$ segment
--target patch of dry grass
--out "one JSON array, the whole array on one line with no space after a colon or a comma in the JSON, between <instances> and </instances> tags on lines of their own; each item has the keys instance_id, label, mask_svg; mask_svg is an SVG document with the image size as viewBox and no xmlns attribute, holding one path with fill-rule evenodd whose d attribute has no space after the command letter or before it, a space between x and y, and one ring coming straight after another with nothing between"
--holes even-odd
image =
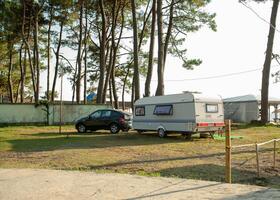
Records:
<instances>
[{"instance_id":1,"label":"patch of dry grass","mask_svg":"<svg viewBox=\"0 0 280 200\"><path fill-rule=\"evenodd\" d=\"M154 176L161 176L191 178L198 179L220 181L224 181L224 141L207 138L199 138L195 135L191 141L185 140L179 135L172 135L164 139L158 138L156 134L152 133L147 133L140 135L134 132L122 133L116 135L112 135L105 131L83 134L77 134L75 130L72 126L67 126L63 127L63 135L58 134L58 127L29 126L0 127L0 167L5 168L41 168L73 170L93 170L99 172L108 172L129 173ZM267 146L261 155L261 160L262 174L266 179L256 179L255 164L255 153L253 148L240 151L233 151L233 176L234 182L260 184L274 186L280 184L279 169L271 169L272 163L271 156L273 152L268 150L273 146ZM280 137L280 128L276 127L253 127L243 126L233 130L233 135L242 136L242 139L233 139L231 144L235 145L259 142ZM67 133L70 137L66 138Z\"/></svg>"}]
</instances>

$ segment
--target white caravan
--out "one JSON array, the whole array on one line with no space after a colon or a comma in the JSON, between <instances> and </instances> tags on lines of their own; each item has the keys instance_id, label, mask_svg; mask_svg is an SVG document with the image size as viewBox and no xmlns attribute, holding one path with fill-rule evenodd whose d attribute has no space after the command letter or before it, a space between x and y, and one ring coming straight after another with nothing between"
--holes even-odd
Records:
<instances>
[{"instance_id":1,"label":"white caravan","mask_svg":"<svg viewBox=\"0 0 280 200\"><path fill-rule=\"evenodd\" d=\"M218 97L211 98L202 96L198 94L186 92L186 93L170 95L147 97L137 100L134 105L133 120L133 128L139 132L150 131L157 131L160 137L165 137L168 132L179 132L189 136L194 133L208 132L213 133L220 130L224 127L224 112L222 99Z\"/></svg>"}]
</instances>

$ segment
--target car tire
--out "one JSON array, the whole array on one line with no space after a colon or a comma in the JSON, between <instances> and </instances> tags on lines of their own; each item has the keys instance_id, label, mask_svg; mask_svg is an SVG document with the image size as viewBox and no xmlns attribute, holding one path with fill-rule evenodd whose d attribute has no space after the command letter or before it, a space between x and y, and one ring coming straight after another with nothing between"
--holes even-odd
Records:
<instances>
[{"instance_id":1,"label":"car tire","mask_svg":"<svg viewBox=\"0 0 280 200\"><path fill-rule=\"evenodd\" d=\"M117 125L119 124L113 123L110 125L110 131L112 134L116 134L120 131L120 127Z\"/></svg>"},{"instance_id":2,"label":"car tire","mask_svg":"<svg viewBox=\"0 0 280 200\"><path fill-rule=\"evenodd\" d=\"M80 133L85 133L87 130L85 125L83 124L78 124L77 127L77 131Z\"/></svg>"},{"instance_id":3,"label":"car tire","mask_svg":"<svg viewBox=\"0 0 280 200\"><path fill-rule=\"evenodd\" d=\"M129 132L130 129L128 128L129 129L124 129L121 131L125 132Z\"/></svg>"},{"instance_id":4,"label":"car tire","mask_svg":"<svg viewBox=\"0 0 280 200\"><path fill-rule=\"evenodd\" d=\"M138 135L139 134L141 134L145 131L141 130L137 130Z\"/></svg>"},{"instance_id":5,"label":"car tire","mask_svg":"<svg viewBox=\"0 0 280 200\"><path fill-rule=\"evenodd\" d=\"M162 128L159 128L158 130L158 134L160 138L163 138L167 136L167 135L166 131Z\"/></svg>"}]
</instances>

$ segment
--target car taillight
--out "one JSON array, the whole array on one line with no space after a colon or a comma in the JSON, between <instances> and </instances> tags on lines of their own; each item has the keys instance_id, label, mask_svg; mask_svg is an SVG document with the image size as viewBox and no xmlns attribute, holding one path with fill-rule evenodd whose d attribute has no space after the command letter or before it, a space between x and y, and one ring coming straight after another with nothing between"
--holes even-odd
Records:
<instances>
[{"instance_id":1,"label":"car taillight","mask_svg":"<svg viewBox=\"0 0 280 200\"><path fill-rule=\"evenodd\" d=\"M122 115L119 119L119 123L122 124L126 123L125 122L124 116Z\"/></svg>"}]
</instances>

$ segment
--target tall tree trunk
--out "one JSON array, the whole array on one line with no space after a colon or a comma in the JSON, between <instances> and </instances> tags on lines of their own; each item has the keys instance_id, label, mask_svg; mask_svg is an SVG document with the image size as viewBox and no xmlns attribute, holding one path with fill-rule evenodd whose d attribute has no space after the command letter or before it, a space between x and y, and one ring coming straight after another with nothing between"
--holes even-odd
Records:
<instances>
[{"instance_id":1,"label":"tall tree trunk","mask_svg":"<svg viewBox=\"0 0 280 200\"><path fill-rule=\"evenodd\" d=\"M20 103L23 103L24 99L24 87L25 77L25 73L26 57L26 50L24 56L24 60L23 62L25 63L22 63L22 55L23 45L24 45L22 42L19 52L19 58L20 74Z\"/></svg>"},{"instance_id":2,"label":"tall tree trunk","mask_svg":"<svg viewBox=\"0 0 280 200\"><path fill-rule=\"evenodd\" d=\"M112 72L112 68L113 52L113 44L111 44L109 48L109 62L106 72L107 70L105 78L104 86L102 94L102 103L106 103L107 90L108 90L109 83L111 76Z\"/></svg>"},{"instance_id":3,"label":"tall tree trunk","mask_svg":"<svg viewBox=\"0 0 280 200\"><path fill-rule=\"evenodd\" d=\"M164 72L165 67L166 59L168 51L168 47L170 39L172 32L173 25L174 11L174 1L176 0L172 0L170 4L169 16L169 20L167 32L164 45L164 51L163 70Z\"/></svg>"},{"instance_id":4,"label":"tall tree trunk","mask_svg":"<svg viewBox=\"0 0 280 200\"><path fill-rule=\"evenodd\" d=\"M73 80L72 91L73 92L72 95L72 104L74 104L75 99L76 87L76 83L77 69L77 64L76 62L74 74L73 76Z\"/></svg>"},{"instance_id":5,"label":"tall tree trunk","mask_svg":"<svg viewBox=\"0 0 280 200\"><path fill-rule=\"evenodd\" d=\"M270 69L272 54L274 37L276 25L276 21L278 8L279 4L279 0L274 0L271 15L270 22L270 26L268 38L267 45L265 60L263 68L262 79L261 99L261 119L262 123L267 123L268 121L268 103L269 85Z\"/></svg>"},{"instance_id":6,"label":"tall tree trunk","mask_svg":"<svg viewBox=\"0 0 280 200\"><path fill-rule=\"evenodd\" d=\"M36 95L36 91L35 80L35 76L33 63L31 53L30 46L28 42L29 34L27 39L25 36L25 26L26 10L26 5L24 0L21 1L23 7L22 28L21 32L23 41L24 41L25 45L27 49L29 64L31 74L33 90L34 94L35 97ZM31 21L30 19L29 28L28 35L31 29Z\"/></svg>"},{"instance_id":7,"label":"tall tree trunk","mask_svg":"<svg viewBox=\"0 0 280 200\"><path fill-rule=\"evenodd\" d=\"M117 18L116 13L116 1L114 1L112 9L112 19L111 36L111 43L109 59L109 64L107 70L104 86L103 90L102 99L102 103L106 103L106 99L107 91L108 87L112 72L112 68L114 67L112 63L113 63L114 52L115 44L115 29L116 21L115 19Z\"/></svg>"},{"instance_id":8,"label":"tall tree trunk","mask_svg":"<svg viewBox=\"0 0 280 200\"><path fill-rule=\"evenodd\" d=\"M135 97L135 91L134 80L132 79L131 93L131 107L133 108L134 107Z\"/></svg>"},{"instance_id":9,"label":"tall tree trunk","mask_svg":"<svg viewBox=\"0 0 280 200\"><path fill-rule=\"evenodd\" d=\"M84 5L85 11L85 25L84 42L85 55L84 58L84 104L87 104L87 47L88 33L89 35L88 30L88 7L87 0L85 0L85 7Z\"/></svg>"},{"instance_id":10,"label":"tall tree trunk","mask_svg":"<svg viewBox=\"0 0 280 200\"><path fill-rule=\"evenodd\" d=\"M113 14L114 12L112 22L113 20L112 27L111 47L110 52L109 68L108 70L105 82L104 91L103 97L106 97L108 81L111 79L111 75L114 74L115 76L115 68L117 56L117 50L118 50L122 35L124 26L124 11L123 7L121 11L122 15L122 19L120 32L118 38L117 44L115 44L115 30L120 7L119 6L116 12L116 4L115 2L112 10ZM117 95L116 93L115 95Z\"/></svg>"},{"instance_id":11,"label":"tall tree trunk","mask_svg":"<svg viewBox=\"0 0 280 200\"><path fill-rule=\"evenodd\" d=\"M112 88L114 100L114 108L117 109L119 108L119 104L118 99L117 91L115 79L115 70L113 70L112 73L111 77L112 81Z\"/></svg>"},{"instance_id":12,"label":"tall tree trunk","mask_svg":"<svg viewBox=\"0 0 280 200\"><path fill-rule=\"evenodd\" d=\"M142 44L143 41L145 37L145 32L147 24L149 23L149 19L151 15L153 9L152 7L148 13L148 11L149 5L151 0L149 0L146 7L143 17L143 24L142 29L140 33L139 38L138 50L140 51Z\"/></svg>"},{"instance_id":13,"label":"tall tree trunk","mask_svg":"<svg viewBox=\"0 0 280 200\"><path fill-rule=\"evenodd\" d=\"M125 95L125 89L127 81L128 76L130 71L130 67L129 66L123 82L122 93L122 109L125 110L125 97L124 99Z\"/></svg>"},{"instance_id":14,"label":"tall tree trunk","mask_svg":"<svg viewBox=\"0 0 280 200\"><path fill-rule=\"evenodd\" d=\"M50 73L51 57L51 47L50 49L51 41L51 30L53 18L53 7L51 4L49 15L50 17L48 25L48 29L47 46L47 92L46 96L48 101L50 100Z\"/></svg>"},{"instance_id":15,"label":"tall tree trunk","mask_svg":"<svg viewBox=\"0 0 280 200\"><path fill-rule=\"evenodd\" d=\"M16 95L15 93L15 98L14 102L17 103L18 103L18 101L19 97L18 99L19 95L20 85L21 83L19 79L17 86Z\"/></svg>"},{"instance_id":16,"label":"tall tree trunk","mask_svg":"<svg viewBox=\"0 0 280 200\"><path fill-rule=\"evenodd\" d=\"M158 70L157 68L158 74L158 83L156 92L156 96L164 95L164 69L163 71L164 65L164 54L163 35L163 29L162 10L162 2L161 0L157 0L157 5L158 5L157 9L158 25Z\"/></svg>"},{"instance_id":17,"label":"tall tree trunk","mask_svg":"<svg viewBox=\"0 0 280 200\"><path fill-rule=\"evenodd\" d=\"M97 95L97 103L102 103L102 96L104 85L104 77L106 66L106 56L105 58L106 44L107 37L106 30L106 18L104 10L104 4L103 0L99 0L99 6L101 11L102 21L101 39L100 44L100 56L99 54L100 62L100 73L98 86Z\"/></svg>"},{"instance_id":18,"label":"tall tree trunk","mask_svg":"<svg viewBox=\"0 0 280 200\"><path fill-rule=\"evenodd\" d=\"M157 10L156 5L157 0L153 0L152 13L152 18L151 33L150 42L149 55L148 68L146 80L145 85L145 95L143 95L147 97L150 96L150 88L152 76L154 60L154 45L155 37L156 19L156 14Z\"/></svg>"},{"instance_id":19,"label":"tall tree trunk","mask_svg":"<svg viewBox=\"0 0 280 200\"><path fill-rule=\"evenodd\" d=\"M112 64L113 68L112 66L112 84L114 100L114 106L117 110L119 108L119 104L117 90L115 83L115 75L116 63L117 55L117 51L119 47L123 32L124 24L124 9L122 9L122 17L121 28L118 39L117 44L118 45L114 45L114 50L113 55L114 53Z\"/></svg>"},{"instance_id":20,"label":"tall tree trunk","mask_svg":"<svg viewBox=\"0 0 280 200\"><path fill-rule=\"evenodd\" d=\"M137 24L136 11L136 7L135 0L131 0L131 5L133 21L133 49L134 55L133 53L134 63L134 73L133 77L134 93L135 93L134 97L135 97L132 101L134 100L135 101L139 99L140 97L140 87L139 70L138 53L138 31Z\"/></svg>"},{"instance_id":21,"label":"tall tree trunk","mask_svg":"<svg viewBox=\"0 0 280 200\"><path fill-rule=\"evenodd\" d=\"M24 97L24 88L26 76L27 62L27 57L26 59L27 55L27 51L25 48L24 52L23 69L22 85L21 89L20 94L22 101L21 103L24 103L25 102Z\"/></svg>"},{"instance_id":22,"label":"tall tree trunk","mask_svg":"<svg viewBox=\"0 0 280 200\"><path fill-rule=\"evenodd\" d=\"M40 85L40 62L39 53L38 34L39 28L38 24L39 16L38 17L39 13L37 10L37 13L35 15L35 19L34 24L35 22L34 33L34 43L35 57L35 61L36 77L36 86L35 103L37 104L39 103L39 99Z\"/></svg>"},{"instance_id":23,"label":"tall tree trunk","mask_svg":"<svg viewBox=\"0 0 280 200\"><path fill-rule=\"evenodd\" d=\"M53 83L52 90L51 101L54 102L55 94L55 90L57 78L58 73L59 61L59 57L61 44L62 36L63 31L64 23L62 20L60 23L60 29L58 42L57 49L55 53L56 59L55 69Z\"/></svg>"},{"instance_id":24,"label":"tall tree trunk","mask_svg":"<svg viewBox=\"0 0 280 200\"><path fill-rule=\"evenodd\" d=\"M12 77L13 65L13 44L11 44L10 40L9 42L9 63L8 78L8 85L9 89L10 101L12 103L14 103L13 85Z\"/></svg>"},{"instance_id":25,"label":"tall tree trunk","mask_svg":"<svg viewBox=\"0 0 280 200\"><path fill-rule=\"evenodd\" d=\"M77 56L77 63L78 69L77 74L76 91L76 101L78 105L80 102L80 98L81 82L81 78L82 62L81 51L82 47L83 33L83 1L80 1L80 8L79 25L79 42Z\"/></svg>"},{"instance_id":26,"label":"tall tree trunk","mask_svg":"<svg viewBox=\"0 0 280 200\"><path fill-rule=\"evenodd\" d=\"M109 83L109 92L110 104L113 108L114 106L113 102L112 89L112 82L110 78ZM106 103L106 102L105 101L105 103Z\"/></svg>"}]
</instances>

